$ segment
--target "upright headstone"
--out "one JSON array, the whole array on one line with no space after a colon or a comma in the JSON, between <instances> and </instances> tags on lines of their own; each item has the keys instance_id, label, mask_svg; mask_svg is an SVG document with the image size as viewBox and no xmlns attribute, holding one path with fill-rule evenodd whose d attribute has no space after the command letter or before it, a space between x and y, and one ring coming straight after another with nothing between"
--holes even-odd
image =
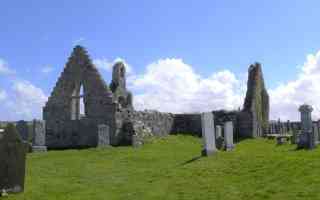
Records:
<instances>
[{"instance_id":1,"label":"upright headstone","mask_svg":"<svg viewBox=\"0 0 320 200\"><path fill-rule=\"evenodd\" d=\"M143 145L143 141L142 140L140 136L139 138L139 136L134 134L133 136L132 134L132 147L137 148L141 147Z\"/></svg>"},{"instance_id":2,"label":"upright headstone","mask_svg":"<svg viewBox=\"0 0 320 200\"><path fill-rule=\"evenodd\" d=\"M231 121L227 121L229 122L225 122L224 126L224 130L225 146L226 151L232 150L234 148L233 137L234 136L233 133L233 122Z\"/></svg>"},{"instance_id":3,"label":"upright headstone","mask_svg":"<svg viewBox=\"0 0 320 200\"><path fill-rule=\"evenodd\" d=\"M4 132L0 132L0 191L13 192L22 192L24 189L25 172L26 154L26 147L13 124L8 124Z\"/></svg>"},{"instance_id":4,"label":"upright headstone","mask_svg":"<svg viewBox=\"0 0 320 200\"><path fill-rule=\"evenodd\" d=\"M213 154L217 151L215 143L215 136L214 121L214 117L213 113L209 112L207 112L201 114L202 133L203 142L204 144L204 148L202 151L202 155L207 156Z\"/></svg>"},{"instance_id":5,"label":"upright headstone","mask_svg":"<svg viewBox=\"0 0 320 200\"><path fill-rule=\"evenodd\" d=\"M298 148L304 148L311 149L315 148L315 138L312 130L313 128L312 122L311 113L313 110L314 109L310 106L305 104L299 107L299 110L301 114L301 134L299 135Z\"/></svg>"},{"instance_id":6,"label":"upright headstone","mask_svg":"<svg viewBox=\"0 0 320 200\"><path fill-rule=\"evenodd\" d=\"M315 145L317 145L319 141L319 134L318 125L319 124L315 123L313 125L313 136Z\"/></svg>"},{"instance_id":7,"label":"upright headstone","mask_svg":"<svg viewBox=\"0 0 320 200\"><path fill-rule=\"evenodd\" d=\"M17 122L16 127L18 132L22 139L22 140L27 141L28 141L29 135L29 130L28 123L26 121L22 120L21 120Z\"/></svg>"},{"instance_id":8,"label":"upright headstone","mask_svg":"<svg viewBox=\"0 0 320 200\"><path fill-rule=\"evenodd\" d=\"M98 144L96 145L101 146L106 146L110 145L110 131L109 126L104 124L100 124L99 126L98 124Z\"/></svg>"},{"instance_id":9,"label":"upright headstone","mask_svg":"<svg viewBox=\"0 0 320 200\"><path fill-rule=\"evenodd\" d=\"M219 125L217 125L216 128L216 133L215 131L216 139L217 139L221 137L222 137L222 127Z\"/></svg>"},{"instance_id":10,"label":"upright headstone","mask_svg":"<svg viewBox=\"0 0 320 200\"><path fill-rule=\"evenodd\" d=\"M46 136L45 125L45 121L41 120L33 120L33 130L32 147L32 151L35 152L40 152L45 151L47 150L46 143Z\"/></svg>"}]
</instances>

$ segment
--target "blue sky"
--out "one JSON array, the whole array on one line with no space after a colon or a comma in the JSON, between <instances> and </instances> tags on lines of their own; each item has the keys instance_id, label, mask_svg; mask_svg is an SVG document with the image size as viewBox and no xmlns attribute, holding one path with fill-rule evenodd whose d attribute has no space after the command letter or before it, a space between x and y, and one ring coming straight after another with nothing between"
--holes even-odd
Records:
<instances>
[{"instance_id":1,"label":"blue sky","mask_svg":"<svg viewBox=\"0 0 320 200\"><path fill-rule=\"evenodd\" d=\"M227 70L241 82L249 64L258 61L262 63L266 84L269 89L276 93L277 98L281 99L280 82L286 87L290 87L290 83L298 81L309 54L316 55L319 49L320 39L320 28L318 21L320 1L297 1L289 0L277 1L273 0L265 1L142 1L77 1L73 0L63 1L42 1L38 0L20 1L13 0L1 2L0 22L1 26L0 39L0 60L12 73L6 73L0 74L0 91L6 93L1 111L12 113L0 116L0 120L39 117L39 112L30 111L34 109L41 110L41 106L31 107L28 114L18 113L11 109L15 103L32 100L14 99L21 94L13 95L18 89L18 83L27 84L39 93L47 97L50 93L75 44L81 44L87 48L92 59L99 61L106 61L106 65L119 57L129 64L133 71L131 89L138 95L150 95L150 89L157 89L144 81L141 87L142 79L147 80L152 70L148 72L147 66L166 68L162 64L170 65L176 63L178 70L191 68L195 74L203 79L210 79L212 74ZM110 81L110 71L100 68L105 80ZM142 104L153 104L146 102L146 97L138 96L137 100ZM221 107L231 108L233 106L216 103L213 109ZM172 105L162 110L160 104L155 107L166 112ZM304 100L290 99L297 104ZM19 90L28 90L23 85ZM152 95L161 95L152 91ZM154 69L152 72L163 73ZM282 118L290 118L289 114ZM183 64L189 66L183 69ZM310 99L311 104L316 100ZM168 58L167 62L161 62ZM180 63L175 61L181 59Z\"/></svg>"}]
</instances>

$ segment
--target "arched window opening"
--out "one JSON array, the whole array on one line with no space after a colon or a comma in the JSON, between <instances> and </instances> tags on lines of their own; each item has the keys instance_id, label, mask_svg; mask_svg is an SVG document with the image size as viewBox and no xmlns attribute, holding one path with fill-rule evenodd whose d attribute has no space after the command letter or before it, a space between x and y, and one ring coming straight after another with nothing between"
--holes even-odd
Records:
<instances>
[{"instance_id":1,"label":"arched window opening","mask_svg":"<svg viewBox=\"0 0 320 200\"><path fill-rule=\"evenodd\" d=\"M125 75L125 68L123 67L121 67L120 72L120 76L122 79Z\"/></svg>"},{"instance_id":2,"label":"arched window opening","mask_svg":"<svg viewBox=\"0 0 320 200\"><path fill-rule=\"evenodd\" d=\"M81 85L80 88L80 93L79 98L80 102L79 107L80 105L79 113L80 111L80 119L85 117L85 111L84 96L84 92L83 85Z\"/></svg>"},{"instance_id":3,"label":"arched window opening","mask_svg":"<svg viewBox=\"0 0 320 200\"><path fill-rule=\"evenodd\" d=\"M82 85L75 87L75 88L73 92L71 98L71 120L80 120L80 119L85 117L85 110L84 93L84 89Z\"/></svg>"}]
</instances>

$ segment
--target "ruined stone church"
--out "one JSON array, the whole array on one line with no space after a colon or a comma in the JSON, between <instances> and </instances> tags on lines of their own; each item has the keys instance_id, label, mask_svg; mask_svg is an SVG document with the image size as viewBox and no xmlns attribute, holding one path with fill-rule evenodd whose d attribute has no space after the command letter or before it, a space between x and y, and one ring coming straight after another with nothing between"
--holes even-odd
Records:
<instances>
[{"instance_id":1,"label":"ruined stone church","mask_svg":"<svg viewBox=\"0 0 320 200\"><path fill-rule=\"evenodd\" d=\"M110 144L115 146L131 144L133 135L144 137L144 135L164 136L174 133L188 133L201 136L201 115L198 113L180 114L164 113L156 111L135 111L133 107L133 94L126 89L126 69L123 63L119 62L114 65L112 69L112 79L109 86L103 79L89 57L87 52L82 46L76 46L73 51L50 96L43 109L43 119L46 123L46 144L49 149L55 149L89 147L94 147L99 146L100 141L99 132L99 126L104 125L108 127L107 131L109 136ZM249 67L248 88L245 100L244 107L241 111L211 111L216 115L215 120L216 124L222 123L227 120L232 120L235 125L235 137L255 137L260 136L268 129L269 111L269 98L264 84L262 72L260 64L257 63ZM81 112L81 101L84 105L84 110Z\"/></svg>"},{"instance_id":2,"label":"ruined stone church","mask_svg":"<svg viewBox=\"0 0 320 200\"><path fill-rule=\"evenodd\" d=\"M129 113L133 110L132 101L132 94L126 90L125 67L121 62L115 64L113 67L112 81L110 87L107 85L90 59L85 49L80 46L76 46L57 82L43 110L43 118L46 122L46 143L49 148L59 148L96 146L98 141L97 128L99 124L104 124L108 125L111 131L110 140L111 144L117 145L124 139L120 133L123 121L119 119L120 113L125 112ZM80 100L83 100L84 106L84 115L80 115ZM79 94L82 87L84 93Z\"/></svg>"}]
</instances>

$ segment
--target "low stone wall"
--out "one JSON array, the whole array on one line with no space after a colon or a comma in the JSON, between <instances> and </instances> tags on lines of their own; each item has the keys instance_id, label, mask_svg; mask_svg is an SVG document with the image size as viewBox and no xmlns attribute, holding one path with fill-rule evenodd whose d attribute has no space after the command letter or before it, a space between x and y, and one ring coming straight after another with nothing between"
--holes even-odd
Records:
<instances>
[{"instance_id":1,"label":"low stone wall","mask_svg":"<svg viewBox=\"0 0 320 200\"><path fill-rule=\"evenodd\" d=\"M150 110L146 110L144 111L134 111L132 117L132 121L135 123L142 123L145 127L150 129L150 130L154 136L166 136L170 134L173 126L174 120L174 115L170 113L164 113L156 111Z\"/></svg>"},{"instance_id":2,"label":"low stone wall","mask_svg":"<svg viewBox=\"0 0 320 200\"><path fill-rule=\"evenodd\" d=\"M171 132L173 134L188 134L198 136L200 137L202 133L201 124L201 114L199 113L196 113L192 114L175 114L174 117L174 121L173 126Z\"/></svg>"}]
</instances>

